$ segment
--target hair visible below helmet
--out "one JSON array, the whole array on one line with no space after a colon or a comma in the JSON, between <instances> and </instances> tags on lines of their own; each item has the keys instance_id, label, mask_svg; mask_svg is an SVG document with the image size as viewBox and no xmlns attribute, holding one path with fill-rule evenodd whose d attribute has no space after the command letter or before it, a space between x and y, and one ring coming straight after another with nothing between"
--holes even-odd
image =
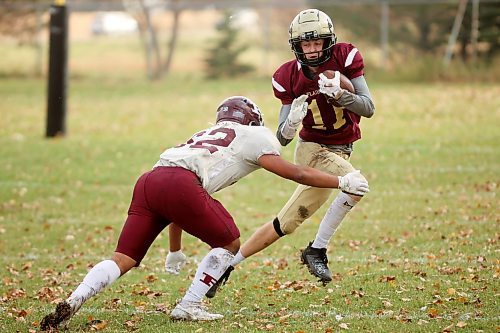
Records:
<instances>
[{"instance_id":1,"label":"hair visible below helmet","mask_svg":"<svg viewBox=\"0 0 500 333\"><path fill-rule=\"evenodd\" d=\"M257 105L249 99L243 96L233 96L228 98L221 102L217 109L217 114L216 123L219 123L221 121L231 121L239 123L243 125L254 126L263 126L264 124L261 111Z\"/></svg>"},{"instance_id":2,"label":"hair visible below helmet","mask_svg":"<svg viewBox=\"0 0 500 333\"><path fill-rule=\"evenodd\" d=\"M332 48L336 43L336 37L332 20L322 11L315 9L308 9L300 12L292 21L289 30L289 43L298 61L303 65L314 67L316 67L330 59L332 52ZM304 41L317 40L315 39L324 39L322 54L320 57L313 59L307 59L306 54L302 50L299 42Z\"/></svg>"}]
</instances>

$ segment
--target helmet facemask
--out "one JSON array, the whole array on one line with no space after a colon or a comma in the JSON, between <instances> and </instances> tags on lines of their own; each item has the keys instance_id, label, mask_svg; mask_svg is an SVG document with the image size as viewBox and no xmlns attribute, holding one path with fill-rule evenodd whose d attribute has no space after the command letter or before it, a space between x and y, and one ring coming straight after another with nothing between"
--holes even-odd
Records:
<instances>
[{"instance_id":1,"label":"helmet facemask","mask_svg":"<svg viewBox=\"0 0 500 333\"><path fill-rule=\"evenodd\" d=\"M331 20L325 13L315 9L310 9L301 12L295 17L290 26L289 33L289 43L298 61L303 65L314 67L316 67L330 59L332 54L332 48L336 43L336 36L334 32L333 22ZM318 39L324 39L322 51L312 53L322 53L317 58L307 59L307 53L304 53L300 44L301 41L311 41Z\"/></svg>"}]
</instances>

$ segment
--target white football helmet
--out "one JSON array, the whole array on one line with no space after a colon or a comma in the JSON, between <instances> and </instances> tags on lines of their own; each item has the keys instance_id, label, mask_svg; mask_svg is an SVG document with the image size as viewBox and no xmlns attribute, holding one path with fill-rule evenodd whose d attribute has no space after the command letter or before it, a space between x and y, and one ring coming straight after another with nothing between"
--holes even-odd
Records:
<instances>
[{"instance_id":1,"label":"white football helmet","mask_svg":"<svg viewBox=\"0 0 500 333\"><path fill-rule=\"evenodd\" d=\"M331 49L336 43L337 39L334 30L333 22L328 15L321 11L316 9L308 9L300 12L292 21L289 30L289 43L299 63L307 66L316 67L330 59L332 54ZM301 40L302 41L316 40L314 39L324 39L322 54L320 57L308 60L300 45Z\"/></svg>"}]
</instances>

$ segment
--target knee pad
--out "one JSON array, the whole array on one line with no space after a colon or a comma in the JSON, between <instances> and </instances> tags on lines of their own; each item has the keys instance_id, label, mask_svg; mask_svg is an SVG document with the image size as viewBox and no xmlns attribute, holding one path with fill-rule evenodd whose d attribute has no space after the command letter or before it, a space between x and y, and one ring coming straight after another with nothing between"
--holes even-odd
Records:
<instances>
[{"instance_id":1,"label":"knee pad","mask_svg":"<svg viewBox=\"0 0 500 333\"><path fill-rule=\"evenodd\" d=\"M281 230L280 223L277 217L273 220L273 226L275 230L279 237L282 237L286 234Z\"/></svg>"},{"instance_id":2,"label":"knee pad","mask_svg":"<svg viewBox=\"0 0 500 333\"><path fill-rule=\"evenodd\" d=\"M289 223L283 226L277 217L273 220L273 225L276 232L280 237L293 233L300 224L293 223Z\"/></svg>"}]
</instances>

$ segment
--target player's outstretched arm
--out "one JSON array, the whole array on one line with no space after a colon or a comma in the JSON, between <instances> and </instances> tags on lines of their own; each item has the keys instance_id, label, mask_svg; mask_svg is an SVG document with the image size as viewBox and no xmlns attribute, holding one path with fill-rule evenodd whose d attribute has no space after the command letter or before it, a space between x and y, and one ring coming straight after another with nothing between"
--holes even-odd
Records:
<instances>
[{"instance_id":1,"label":"player's outstretched arm","mask_svg":"<svg viewBox=\"0 0 500 333\"><path fill-rule=\"evenodd\" d=\"M277 155L262 155L258 160L259 165L265 169L279 176L304 185L325 188L338 188L348 193L361 196L369 192L369 188L367 180L360 174L359 169L344 176L340 176L332 175L310 167L296 165L285 160L281 157Z\"/></svg>"}]
</instances>

